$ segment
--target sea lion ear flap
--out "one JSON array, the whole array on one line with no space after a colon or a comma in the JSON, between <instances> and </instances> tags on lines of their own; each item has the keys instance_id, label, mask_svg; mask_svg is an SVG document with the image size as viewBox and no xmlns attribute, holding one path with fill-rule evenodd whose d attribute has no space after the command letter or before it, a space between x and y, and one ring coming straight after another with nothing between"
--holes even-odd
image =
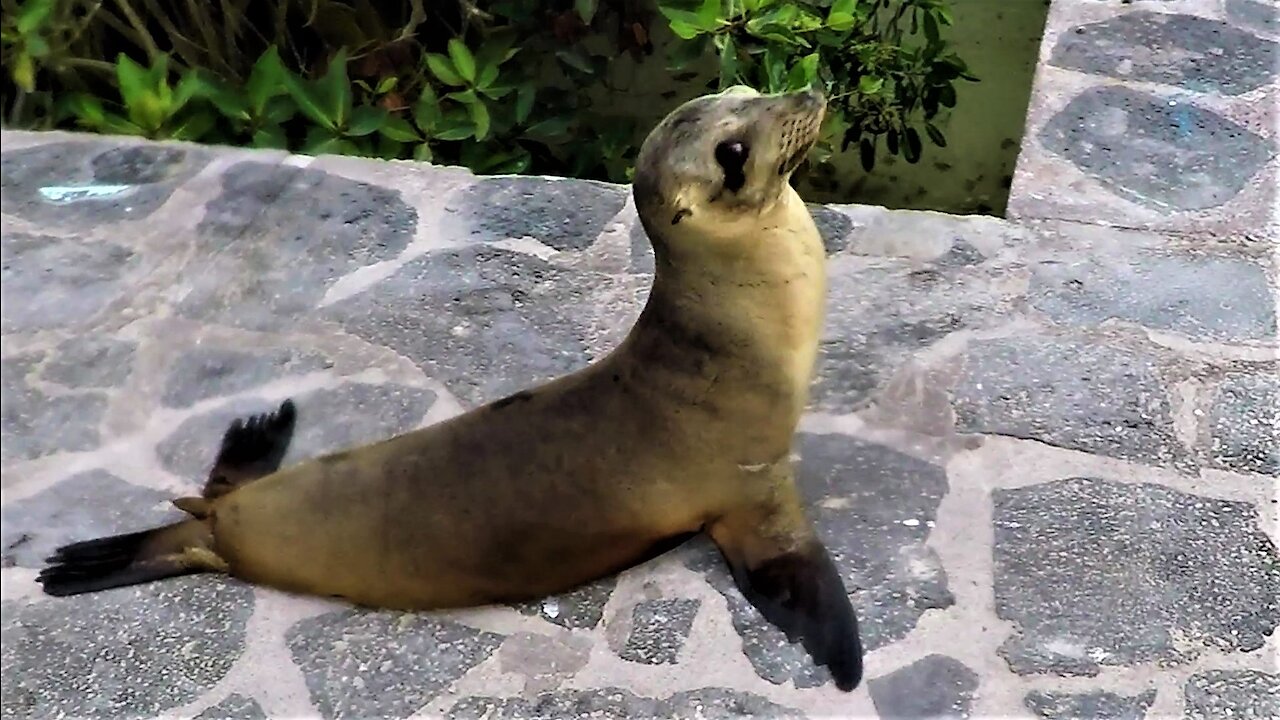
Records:
<instances>
[{"instance_id":1,"label":"sea lion ear flap","mask_svg":"<svg viewBox=\"0 0 1280 720\"><path fill-rule=\"evenodd\" d=\"M762 538L744 538L741 547L713 527L712 534L729 564L735 582L747 600L760 611L764 618L785 633L789 641L801 643L816 664L827 666L839 690L852 691L860 684L863 672L863 652L857 620L838 571L825 547L817 539L810 539L797 549L750 561L742 553L751 544L756 553L766 549L757 544Z\"/></svg>"}]
</instances>

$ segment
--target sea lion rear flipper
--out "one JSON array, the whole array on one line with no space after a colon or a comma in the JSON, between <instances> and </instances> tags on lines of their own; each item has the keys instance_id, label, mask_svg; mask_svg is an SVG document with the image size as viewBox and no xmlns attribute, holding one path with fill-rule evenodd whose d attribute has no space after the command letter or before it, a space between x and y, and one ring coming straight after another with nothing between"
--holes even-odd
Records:
<instances>
[{"instance_id":1,"label":"sea lion rear flipper","mask_svg":"<svg viewBox=\"0 0 1280 720\"><path fill-rule=\"evenodd\" d=\"M200 520L186 520L177 523L147 530L77 542L57 548L36 578L47 594L55 596L72 595L143 583L164 578L201 572L225 570L225 564L209 549L213 543L210 527Z\"/></svg>"},{"instance_id":2,"label":"sea lion rear flipper","mask_svg":"<svg viewBox=\"0 0 1280 720\"><path fill-rule=\"evenodd\" d=\"M202 498L213 499L226 494L238 486L277 471L291 441L296 421L296 408L291 400L286 399L274 413L261 413L245 419L238 418L232 421L224 434L219 452L202 491Z\"/></svg>"},{"instance_id":3,"label":"sea lion rear flipper","mask_svg":"<svg viewBox=\"0 0 1280 720\"><path fill-rule=\"evenodd\" d=\"M784 632L791 642L799 641L817 664L827 666L838 688L847 691L855 689L863 678L862 647L857 620L838 570L824 545L813 534L812 528L802 514L773 512L763 517L759 511L730 516L711 526L710 533L725 557L737 585L746 599L759 610L764 618Z\"/></svg>"}]
</instances>

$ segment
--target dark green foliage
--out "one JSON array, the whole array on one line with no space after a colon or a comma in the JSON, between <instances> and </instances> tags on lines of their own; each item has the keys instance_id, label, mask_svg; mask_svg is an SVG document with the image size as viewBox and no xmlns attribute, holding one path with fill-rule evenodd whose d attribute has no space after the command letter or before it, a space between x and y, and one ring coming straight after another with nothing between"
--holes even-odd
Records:
<instances>
[{"instance_id":1,"label":"dark green foliage","mask_svg":"<svg viewBox=\"0 0 1280 720\"><path fill-rule=\"evenodd\" d=\"M460 0L452 2L347 0L182 0L3 0L3 113L9 125L34 128L71 127L101 132L284 149L310 154L341 153L465 165L479 173L537 173L626 181L647 123L618 107L629 91L615 80L620 71L659 61L680 85L662 97L666 107L644 107L656 118L688 97L739 83L770 92L819 85L829 94L831 122L815 154L818 163L855 143L869 172L882 135L890 152L917 163L923 151L922 132L940 148L947 142L931 119L955 103L955 81L974 80L941 35L951 21L946 0ZM667 49L658 55L653 37Z\"/></svg>"}]
</instances>

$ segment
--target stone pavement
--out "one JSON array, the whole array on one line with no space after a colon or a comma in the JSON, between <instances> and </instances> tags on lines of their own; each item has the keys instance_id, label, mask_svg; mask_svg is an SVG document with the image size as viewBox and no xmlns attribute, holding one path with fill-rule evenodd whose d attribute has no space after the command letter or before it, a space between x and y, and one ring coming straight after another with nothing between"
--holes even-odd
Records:
<instances>
[{"instance_id":1,"label":"stone pavement","mask_svg":"<svg viewBox=\"0 0 1280 720\"><path fill-rule=\"evenodd\" d=\"M640 310L653 261L625 187L543 178L477 178L459 169L51 133L2 134L3 517L0 525L4 718L15 717L784 717L1267 718L1279 716L1280 532L1280 376L1274 227L1259 183L1276 170L1274 129L1256 126L1261 150L1209 169L1219 150L1177 166L1163 141L1139 138L1157 172L1082 163L1044 131L1029 132L1014 221L853 206L814 207L829 250L829 318L813 400L798 440L802 484L863 621L869 680L853 694L842 693L747 605L705 540L567 595L515 607L418 614L364 611L205 575L59 600L41 595L33 580L41 560L56 544L174 518L166 499L196 489L228 419L294 396L300 416L294 459L426 424L587 363L616 344ZM1045 55L1096 73L1104 64L1069 48L1079 8L1107 5L1102 24L1188 3L1057 3ZM1146 211L1151 185L1173 169L1185 185L1168 191L1190 204ZM1276 91L1203 72L1257 105ZM1053 126L1051 98L1034 102L1033 127ZM1078 99L1098 89L1131 87L1075 78ZM1066 136L1090 131L1092 119L1120 116L1096 107ZM1039 82L1052 92L1068 70L1042 68ZM1257 51L1225 50L1233 58L1275 58L1270 44ZM1146 36L1130 27L1105 49ZM1265 21L1249 37L1275 37Z\"/></svg>"}]
</instances>

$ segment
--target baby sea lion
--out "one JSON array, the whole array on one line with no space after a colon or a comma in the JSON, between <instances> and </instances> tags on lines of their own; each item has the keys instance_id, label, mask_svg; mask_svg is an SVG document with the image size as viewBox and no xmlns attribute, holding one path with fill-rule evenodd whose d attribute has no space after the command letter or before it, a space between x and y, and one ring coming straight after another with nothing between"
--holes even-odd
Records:
<instances>
[{"instance_id":1,"label":"baby sea lion","mask_svg":"<svg viewBox=\"0 0 1280 720\"><path fill-rule=\"evenodd\" d=\"M856 619L840 575L807 516L793 475L791 442L806 403L821 331L826 286L824 249L813 219L788 180L817 137L826 101L816 90L772 95L738 88L688 101L661 121L642 143L632 190L639 216L655 250L655 278L646 305L627 337L609 355L574 373L418 430L281 468L297 415L292 403L229 428L202 494L174 501L192 517L163 527L58 548L38 579L51 595L71 595L195 572L220 572L285 591L343 598L363 606L416 610L517 602L560 593L644 561L692 534L705 530L719 547L741 591L767 618L830 670L839 689L853 690L862 678L862 651Z\"/></svg>"}]
</instances>

